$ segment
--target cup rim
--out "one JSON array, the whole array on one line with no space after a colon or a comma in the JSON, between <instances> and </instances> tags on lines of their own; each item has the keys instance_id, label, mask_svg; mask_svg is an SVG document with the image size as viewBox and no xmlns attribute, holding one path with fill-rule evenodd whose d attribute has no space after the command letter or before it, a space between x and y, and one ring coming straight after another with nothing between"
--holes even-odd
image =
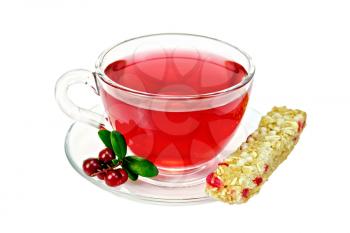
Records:
<instances>
[{"instance_id":1,"label":"cup rim","mask_svg":"<svg viewBox=\"0 0 350 233\"><path fill-rule=\"evenodd\" d=\"M233 92L238 89L244 86L251 81L254 75L255 71L255 67L250 56L245 52L237 47L227 42L211 37L196 34L184 33L155 33L136 37L123 41L107 49L101 53L97 60L95 65L96 71L97 76L104 82L109 85L120 90L139 96L152 98L173 100L210 98ZM119 84L108 77L101 68L103 62L105 57L110 51L119 46L128 42L139 39L155 36L162 36L162 35L166 36L168 35L185 36L189 36L202 38L207 39L227 45L233 48L239 52L247 59L248 63L247 75L243 78L241 82L224 89L217 91L199 94L183 95L173 95L150 93L133 89Z\"/></svg>"}]
</instances>

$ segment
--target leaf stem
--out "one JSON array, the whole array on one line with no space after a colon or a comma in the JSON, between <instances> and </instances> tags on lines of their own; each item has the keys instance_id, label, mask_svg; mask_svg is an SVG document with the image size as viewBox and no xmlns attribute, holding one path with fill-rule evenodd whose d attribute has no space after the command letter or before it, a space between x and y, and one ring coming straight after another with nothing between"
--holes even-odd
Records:
<instances>
[{"instance_id":1,"label":"leaf stem","mask_svg":"<svg viewBox=\"0 0 350 233\"><path fill-rule=\"evenodd\" d=\"M120 160L118 163L114 165L115 164L107 164L108 168L105 168L97 172L92 174L91 177L93 177L106 172L112 170L117 167L121 165L122 163Z\"/></svg>"}]
</instances>

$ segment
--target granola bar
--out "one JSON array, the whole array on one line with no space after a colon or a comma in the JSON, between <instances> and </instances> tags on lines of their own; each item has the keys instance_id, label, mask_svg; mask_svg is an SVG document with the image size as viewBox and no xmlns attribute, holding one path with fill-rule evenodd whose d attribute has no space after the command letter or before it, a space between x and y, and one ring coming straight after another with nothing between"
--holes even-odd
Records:
<instances>
[{"instance_id":1,"label":"granola bar","mask_svg":"<svg viewBox=\"0 0 350 233\"><path fill-rule=\"evenodd\" d=\"M219 163L217 169L212 173L207 176L207 180L206 190L209 195L220 200L232 204L237 203L243 203L250 199L254 194L258 193L261 187L267 180L272 173L288 156L298 141L301 133L305 126L306 118L306 113L299 110L292 110L285 107L274 107L268 114L261 119L258 129L252 133L242 145L225 160L221 163Z\"/></svg>"}]
</instances>

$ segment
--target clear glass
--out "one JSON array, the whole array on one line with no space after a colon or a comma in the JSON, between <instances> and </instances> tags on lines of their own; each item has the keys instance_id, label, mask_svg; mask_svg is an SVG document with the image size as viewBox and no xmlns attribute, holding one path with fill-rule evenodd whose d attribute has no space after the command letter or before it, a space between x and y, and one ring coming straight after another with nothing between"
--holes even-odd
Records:
<instances>
[{"instance_id":1,"label":"clear glass","mask_svg":"<svg viewBox=\"0 0 350 233\"><path fill-rule=\"evenodd\" d=\"M255 68L249 55L238 48L226 42L216 39L204 36L198 35L179 33L166 33L162 34L155 34L143 36L127 40L116 45L104 51L99 57L95 66L98 77L106 84L117 89L126 91L129 95L134 94L141 97L154 99L173 100L191 100L200 99L208 97L216 97L222 94L227 94L240 89L251 81L255 72ZM119 84L110 79L104 72L108 65L115 61L123 59L131 55L135 56L137 54L145 54L156 50L170 51L173 50L183 50L199 52L208 52L223 57L236 62L243 66L247 72L246 77L238 84L216 92L203 94L187 95L176 96L172 95L163 95L155 94L134 90ZM105 86L103 83L101 85Z\"/></svg>"},{"instance_id":2,"label":"clear glass","mask_svg":"<svg viewBox=\"0 0 350 233\"><path fill-rule=\"evenodd\" d=\"M99 57L96 63L95 72L91 72L84 70L77 70L68 72L61 77L56 86L56 99L61 108L67 115L76 120L98 128L106 123L107 118L111 126L126 135L130 149L134 153L141 156L145 156L144 150L148 151L160 144L171 145L166 148L173 152L180 144L175 144L178 137L186 137L192 141L191 147L199 150L210 149L205 143L193 145L198 138L190 138L189 135L196 129L190 130L196 124L204 124L200 119L193 120L190 114L195 113L200 116L202 114L208 114L207 110L216 109L223 111L224 107L245 95L249 96L255 69L249 56L238 48L225 42L204 36L174 33L167 33L144 36L128 40L118 44L104 51ZM238 63L248 72L240 82L222 89L213 92L185 94L161 94L133 89L116 82L106 75L105 70L110 63L133 56L148 54L153 51L163 51L167 53L177 51L189 51L193 54L209 53ZM155 155L151 153L161 172L159 176L152 181L148 181L163 186L188 186L202 181L206 174L209 167L234 135L235 129L232 130L223 143L220 150L213 151L211 155L201 159L197 159L198 155L186 154L179 152L179 158L173 160L175 165L169 165L165 159L161 159L160 153ZM67 96L67 91L70 86L77 83L85 84L93 88L96 94L101 95L105 110L105 115L90 110L81 108L73 104ZM148 137L132 140L129 133L117 127L123 124L128 125L132 121L135 125L130 131L140 130ZM161 141L156 139L154 128L159 126L157 122L167 122L173 129L164 129L169 137L163 137ZM183 122L174 122L169 115L183 114L187 117ZM215 140L216 134L226 129L223 123L222 128L218 127L212 131L210 136ZM236 121L240 121L244 113L244 106L240 118ZM121 108L117 106L122 104L128 106ZM112 103L108 98L118 101ZM143 146L136 149L135 144ZM196 161L191 164L187 161ZM124 122L118 121L124 118Z\"/></svg>"}]
</instances>

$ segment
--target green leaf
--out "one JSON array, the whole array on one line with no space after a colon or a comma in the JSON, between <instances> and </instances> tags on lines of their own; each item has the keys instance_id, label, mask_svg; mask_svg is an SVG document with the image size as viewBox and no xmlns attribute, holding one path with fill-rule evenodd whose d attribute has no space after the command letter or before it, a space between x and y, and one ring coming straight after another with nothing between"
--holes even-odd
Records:
<instances>
[{"instance_id":1,"label":"green leaf","mask_svg":"<svg viewBox=\"0 0 350 233\"><path fill-rule=\"evenodd\" d=\"M128 166L128 167L132 172L144 177L153 177L158 175L158 170L156 166L151 162L143 158L136 156L127 156L129 157L125 157L124 162L126 162Z\"/></svg>"},{"instance_id":2,"label":"green leaf","mask_svg":"<svg viewBox=\"0 0 350 233\"><path fill-rule=\"evenodd\" d=\"M127 147L124 136L118 132L116 131L112 131L110 135L110 139L112 146L112 148L114 152L117 156L120 161L122 161L126 155Z\"/></svg>"},{"instance_id":3,"label":"green leaf","mask_svg":"<svg viewBox=\"0 0 350 233\"><path fill-rule=\"evenodd\" d=\"M107 130L100 130L99 129L98 134L101 140L104 144L107 147L111 149L113 149L111 142L110 137L111 132Z\"/></svg>"},{"instance_id":4,"label":"green leaf","mask_svg":"<svg viewBox=\"0 0 350 233\"><path fill-rule=\"evenodd\" d=\"M138 178L138 174L135 173L130 170L132 169L130 169L128 164L127 161L124 160L124 163L122 164L122 168L127 172L128 176L131 180L136 181Z\"/></svg>"}]
</instances>

